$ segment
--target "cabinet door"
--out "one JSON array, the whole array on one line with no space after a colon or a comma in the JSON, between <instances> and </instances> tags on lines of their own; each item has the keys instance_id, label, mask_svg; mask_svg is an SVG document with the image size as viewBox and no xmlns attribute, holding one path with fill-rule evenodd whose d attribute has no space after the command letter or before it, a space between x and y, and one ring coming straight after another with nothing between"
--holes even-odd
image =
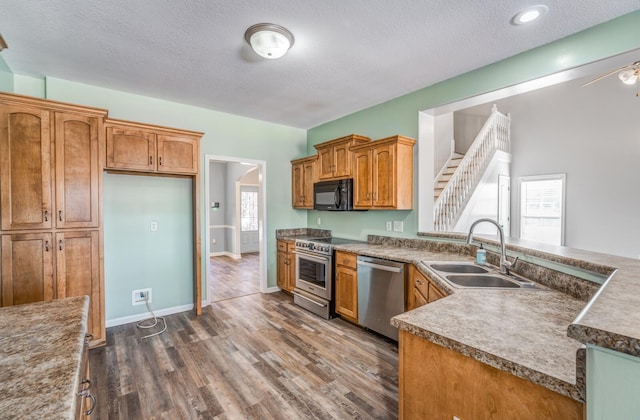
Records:
<instances>
[{"instance_id":1,"label":"cabinet door","mask_svg":"<svg viewBox=\"0 0 640 420\"><path fill-rule=\"evenodd\" d=\"M412 290L413 297L412 302L412 307L410 307L410 309L414 309L422 306L428 303L427 300L422 294L416 286Z\"/></svg>"},{"instance_id":2,"label":"cabinet door","mask_svg":"<svg viewBox=\"0 0 640 420\"><path fill-rule=\"evenodd\" d=\"M345 143L341 144L338 144L333 147L333 176L337 178L339 177L343 178L352 176L351 167L350 143Z\"/></svg>"},{"instance_id":3,"label":"cabinet door","mask_svg":"<svg viewBox=\"0 0 640 420\"><path fill-rule=\"evenodd\" d=\"M287 261L288 273L286 277L286 291L292 292L296 286L296 263L295 254L292 252L287 252Z\"/></svg>"},{"instance_id":4,"label":"cabinet door","mask_svg":"<svg viewBox=\"0 0 640 420\"><path fill-rule=\"evenodd\" d=\"M88 295L90 299L88 326L88 332L94 335L94 340L99 340L102 336L102 316L99 259L99 231L81 231L57 233L55 245L56 249L56 265L57 269L56 280L57 298L61 298Z\"/></svg>"},{"instance_id":5,"label":"cabinet door","mask_svg":"<svg viewBox=\"0 0 640 420\"><path fill-rule=\"evenodd\" d=\"M287 252L278 251L277 254L277 286L281 289L286 291L289 280L288 282L289 270L287 260Z\"/></svg>"},{"instance_id":6,"label":"cabinet door","mask_svg":"<svg viewBox=\"0 0 640 420\"><path fill-rule=\"evenodd\" d=\"M370 150L362 150L364 151L359 151L354 154L354 208L369 208L372 204L372 181L371 174L372 170L371 163L371 157L372 155Z\"/></svg>"},{"instance_id":7,"label":"cabinet door","mask_svg":"<svg viewBox=\"0 0 640 420\"><path fill-rule=\"evenodd\" d=\"M431 283L429 283L428 302L429 303L445 297L445 294L443 293L436 287Z\"/></svg>"},{"instance_id":8,"label":"cabinet door","mask_svg":"<svg viewBox=\"0 0 640 420\"><path fill-rule=\"evenodd\" d=\"M318 148L318 178L321 180L330 179L334 177L333 162L333 147Z\"/></svg>"},{"instance_id":9,"label":"cabinet door","mask_svg":"<svg viewBox=\"0 0 640 420\"><path fill-rule=\"evenodd\" d=\"M315 181L315 160L303 162L303 204L304 208L312 209L314 205L313 185Z\"/></svg>"},{"instance_id":10,"label":"cabinet door","mask_svg":"<svg viewBox=\"0 0 640 420\"><path fill-rule=\"evenodd\" d=\"M64 228L98 227L98 213L99 163L98 144L100 125L98 118L66 113L55 113L55 156L56 178L56 227Z\"/></svg>"},{"instance_id":11,"label":"cabinet door","mask_svg":"<svg viewBox=\"0 0 640 420\"><path fill-rule=\"evenodd\" d=\"M304 196L305 192L304 185L304 165L301 163L297 163L292 165L292 206L295 208L304 208Z\"/></svg>"},{"instance_id":12,"label":"cabinet door","mask_svg":"<svg viewBox=\"0 0 640 420\"><path fill-rule=\"evenodd\" d=\"M1 306L9 306L36 302L53 300L54 296L53 273L53 252L52 235L48 233L2 235L2 269Z\"/></svg>"},{"instance_id":13,"label":"cabinet door","mask_svg":"<svg viewBox=\"0 0 640 420\"><path fill-rule=\"evenodd\" d=\"M335 304L336 312L347 317L356 322L358 318L358 312L357 277L357 271L347 267L337 266L335 276L335 297L336 301Z\"/></svg>"},{"instance_id":14,"label":"cabinet door","mask_svg":"<svg viewBox=\"0 0 640 420\"><path fill-rule=\"evenodd\" d=\"M35 229L46 229L52 227L51 158L50 112L36 108L0 105L0 214L2 230Z\"/></svg>"},{"instance_id":15,"label":"cabinet door","mask_svg":"<svg viewBox=\"0 0 640 420\"><path fill-rule=\"evenodd\" d=\"M395 175L395 160L394 145L384 145L374 148L372 157L373 165L372 169L373 177L372 183L373 187L373 207L387 207L391 208L395 206L395 198L396 190L395 183L398 182Z\"/></svg>"},{"instance_id":16,"label":"cabinet door","mask_svg":"<svg viewBox=\"0 0 640 420\"><path fill-rule=\"evenodd\" d=\"M107 127L106 134L106 168L137 170L152 171L156 171L156 135L148 131L127 129L115 127Z\"/></svg>"},{"instance_id":17,"label":"cabinet door","mask_svg":"<svg viewBox=\"0 0 640 420\"><path fill-rule=\"evenodd\" d=\"M198 172L198 161L199 157L198 140L193 138L162 135L157 135L157 169L159 172L178 173L185 173L194 174Z\"/></svg>"}]
</instances>

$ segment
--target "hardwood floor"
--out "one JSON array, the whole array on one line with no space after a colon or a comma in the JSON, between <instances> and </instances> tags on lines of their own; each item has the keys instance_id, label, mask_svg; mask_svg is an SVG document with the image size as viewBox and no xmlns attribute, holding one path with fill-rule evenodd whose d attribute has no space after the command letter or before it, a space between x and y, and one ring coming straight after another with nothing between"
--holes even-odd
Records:
<instances>
[{"instance_id":1,"label":"hardwood floor","mask_svg":"<svg viewBox=\"0 0 640 420\"><path fill-rule=\"evenodd\" d=\"M226 256L211 257L209 261L209 282L207 290L211 302L215 302L259 292L259 253L244 253L240 259L236 259Z\"/></svg>"},{"instance_id":2,"label":"hardwood floor","mask_svg":"<svg viewBox=\"0 0 640 420\"><path fill-rule=\"evenodd\" d=\"M141 341L141 331L131 324L107 329L107 346L90 351L91 376L98 403L92 419L349 419L396 419L398 410L397 393L398 356L396 344L352 325L340 319L324 320L294 305L290 297L279 292L271 294L255 294L219 302L205 308L200 318L188 312L167 316L168 329L164 334Z\"/></svg>"}]
</instances>

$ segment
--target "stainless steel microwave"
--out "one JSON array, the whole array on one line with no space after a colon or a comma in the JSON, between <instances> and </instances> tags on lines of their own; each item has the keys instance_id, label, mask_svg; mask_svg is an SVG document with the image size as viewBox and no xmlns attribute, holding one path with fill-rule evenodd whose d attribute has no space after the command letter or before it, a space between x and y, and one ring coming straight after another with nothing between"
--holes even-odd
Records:
<instances>
[{"instance_id":1,"label":"stainless steel microwave","mask_svg":"<svg viewBox=\"0 0 640 420\"><path fill-rule=\"evenodd\" d=\"M337 211L346 211L353 210L353 178L344 179L320 182L314 184L314 210Z\"/></svg>"}]
</instances>

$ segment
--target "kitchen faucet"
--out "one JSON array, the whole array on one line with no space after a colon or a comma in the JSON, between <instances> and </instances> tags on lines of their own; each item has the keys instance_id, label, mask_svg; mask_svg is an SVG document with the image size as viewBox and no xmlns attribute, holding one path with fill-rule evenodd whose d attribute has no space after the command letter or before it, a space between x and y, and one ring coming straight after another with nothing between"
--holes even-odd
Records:
<instances>
[{"instance_id":1,"label":"kitchen faucet","mask_svg":"<svg viewBox=\"0 0 640 420\"><path fill-rule=\"evenodd\" d=\"M499 266L500 268L500 273L503 274L508 275L510 269L514 267L519 257L516 257L513 262L509 262L506 257L506 248L504 234L502 227L498 223L492 219L486 218L481 218L472 223L467 238L467 244L471 244L473 237L473 231L476 225L482 222L488 222L494 224L498 229L501 248L501 254Z\"/></svg>"}]
</instances>

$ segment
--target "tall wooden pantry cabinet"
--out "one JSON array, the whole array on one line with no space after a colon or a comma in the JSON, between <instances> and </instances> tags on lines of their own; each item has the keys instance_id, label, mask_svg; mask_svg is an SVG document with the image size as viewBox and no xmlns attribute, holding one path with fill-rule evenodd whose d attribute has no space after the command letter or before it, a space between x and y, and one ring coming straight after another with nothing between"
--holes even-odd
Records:
<instances>
[{"instance_id":1,"label":"tall wooden pantry cabinet","mask_svg":"<svg viewBox=\"0 0 640 420\"><path fill-rule=\"evenodd\" d=\"M78 106L16 95L0 93L0 262L0 307L39 301L86 295L90 296L89 331L93 336L91 346L104 344L105 338L102 235L103 229L101 209L103 156L105 110Z\"/></svg>"}]
</instances>

